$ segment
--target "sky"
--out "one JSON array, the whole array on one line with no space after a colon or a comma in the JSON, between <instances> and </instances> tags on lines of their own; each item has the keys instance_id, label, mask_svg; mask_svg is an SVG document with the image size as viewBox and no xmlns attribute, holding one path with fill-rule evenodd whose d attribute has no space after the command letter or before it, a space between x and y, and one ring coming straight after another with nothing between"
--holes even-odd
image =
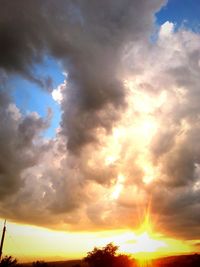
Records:
<instances>
[{"instance_id":1,"label":"sky","mask_svg":"<svg viewBox=\"0 0 200 267\"><path fill-rule=\"evenodd\" d=\"M47 260L80 258L95 246L103 246L112 241L119 245L122 252L134 254L150 252L156 255L199 252L200 236L200 105L200 92L199 88L200 76L200 4L195 0L93 0L61 0L57 1L45 0L0 0L0 187L0 209L1 227L7 218L7 232L5 241L4 254L16 256L21 262L40 258Z\"/></svg>"}]
</instances>

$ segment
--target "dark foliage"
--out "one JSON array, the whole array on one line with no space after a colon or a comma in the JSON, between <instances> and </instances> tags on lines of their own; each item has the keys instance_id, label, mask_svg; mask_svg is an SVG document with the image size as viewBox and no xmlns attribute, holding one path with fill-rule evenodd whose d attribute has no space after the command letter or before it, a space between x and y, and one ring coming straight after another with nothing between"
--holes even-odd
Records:
<instances>
[{"instance_id":1,"label":"dark foliage","mask_svg":"<svg viewBox=\"0 0 200 267\"><path fill-rule=\"evenodd\" d=\"M32 263L32 267L48 267L48 264L44 261L37 261Z\"/></svg>"},{"instance_id":2,"label":"dark foliage","mask_svg":"<svg viewBox=\"0 0 200 267\"><path fill-rule=\"evenodd\" d=\"M165 258L156 260L153 265L153 266L158 267L193 267L200 267L200 256L199 254L195 254L193 255L175 256Z\"/></svg>"},{"instance_id":3,"label":"dark foliage","mask_svg":"<svg viewBox=\"0 0 200 267\"><path fill-rule=\"evenodd\" d=\"M87 256L84 259L84 261L88 263L89 267L129 267L133 266L133 260L128 257L129 256L123 255L116 255L116 254L118 247L113 245L114 244L110 243L104 247L100 249L95 247L92 252L88 252Z\"/></svg>"},{"instance_id":4,"label":"dark foliage","mask_svg":"<svg viewBox=\"0 0 200 267\"><path fill-rule=\"evenodd\" d=\"M11 256L6 256L1 260L0 265L0 267L15 267L17 264L17 259L16 259Z\"/></svg>"}]
</instances>

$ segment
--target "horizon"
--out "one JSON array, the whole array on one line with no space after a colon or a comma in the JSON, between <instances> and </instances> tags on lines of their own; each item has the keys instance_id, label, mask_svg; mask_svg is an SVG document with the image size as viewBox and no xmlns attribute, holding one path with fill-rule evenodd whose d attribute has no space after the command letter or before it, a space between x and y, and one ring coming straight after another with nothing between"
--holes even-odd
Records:
<instances>
[{"instance_id":1,"label":"horizon","mask_svg":"<svg viewBox=\"0 0 200 267\"><path fill-rule=\"evenodd\" d=\"M60 0L55 2L46 0L28 0L24 1L0 0L0 199L0 232L3 227L4 219L7 219L7 230L2 255L11 255L21 261L43 259L80 259L95 247L102 247L111 242L119 247L119 253L135 255L137 259L198 253L200 249L200 107L200 5L194 0L92 0Z\"/></svg>"},{"instance_id":2,"label":"horizon","mask_svg":"<svg viewBox=\"0 0 200 267\"><path fill-rule=\"evenodd\" d=\"M159 259L171 256L190 255L198 253L198 250L193 250L191 242L186 242L171 238L159 233L155 233L152 228L152 226L149 222L149 213L136 231L135 232L128 229L102 230L90 232L83 231L74 233L39 226L25 225L9 222L6 223L6 243L4 240L3 256L11 255L17 259L21 263L28 263L38 261L42 261L49 262L58 261L79 260L85 257L94 247L101 248L110 243L119 246L118 254L123 254L128 255L134 259L139 260L145 259L150 260ZM154 247L154 242L158 243L157 247L152 249L152 244ZM127 245L131 240L135 240L135 243ZM27 238L31 239L27 248ZM142 237L145 236L138 242L138 237ZM80 238L83 238L83 242L80 242ZM79 249L78 251L77 245L78 243ZM26 250L22 251L23 247ZM145 234L147 233L147 240ZM52 242L51 246L48 245Z\"/></svg>"}]
</instances>

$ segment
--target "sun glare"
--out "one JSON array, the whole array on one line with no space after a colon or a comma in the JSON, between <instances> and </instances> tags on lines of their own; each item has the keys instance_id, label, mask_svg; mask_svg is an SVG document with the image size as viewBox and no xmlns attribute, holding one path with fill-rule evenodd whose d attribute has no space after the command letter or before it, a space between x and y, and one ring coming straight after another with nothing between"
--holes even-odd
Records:
<instances>
[{"instance_id":1,"label":"sun glare","mask_svg":"<svg viewBox=\"0 0 200 267\"><path fill-rule=\"evenodd\" d=\"M125 177L121 174L119 174L117 179L116 186L115 184L114 189L111 195L111 199L115 199L114 200L118 199L120 194L123 189L123 183L125 179Z\"/></svg>"},{"instance_id":2,"label":"sun glare","mask_svg":"<svg viewBox=\"0 0 200 267\"><path fill-rule=\"evenodd\" d=\"M150 221L149 211L147 211L144 219L143 222L137 231L135 231L135 236L133 240L130 240L127 248L129 247L128 252L132 254L134 254L135 257L139 259L148 258L152 258L153 254L155 256L156 253L160 248L168 246L167 245L164 240L161 240L158 234L153 233L153 227Z\"/></svg>"},{"instance_id":3,"label":"sun glare","mask_svg":"<svg viewBox=\"0 0 200 267\"><path fill-rule=\"evenodd\" d=\"M143 233L135 237L136 241L135 243L136 247L134 249L134 253L143 253L156 252L159 248L167 246L166 245L164 241L154 239L148 232L143 232Z\"/></svg>"},{"instance_id":4,"label":"sun glare","mask_svg":"<svg viewBox=\"0 0 200 267\"><path fill-rule=\"evenodd\" d=\"M133 256L137 261L139 266L152 266L151 263L152 260L159 257L180 254L180 253L184 254L192 251L192 246L186 242L185 242L167 237L155 231L155 226L151 220L150 212L150 208L148 208L144 217L143 221L139 227L138 230L132 231L126 235L123 235L120 244L119 242L121 252L127 253Z\"/></svg>"}]
</instances>

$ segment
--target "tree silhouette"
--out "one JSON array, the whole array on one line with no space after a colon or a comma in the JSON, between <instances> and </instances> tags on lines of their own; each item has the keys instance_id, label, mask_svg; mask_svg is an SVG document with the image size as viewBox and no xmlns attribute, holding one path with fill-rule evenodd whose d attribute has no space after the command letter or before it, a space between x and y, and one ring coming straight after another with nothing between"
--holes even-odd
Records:
<instances>
[{"instance_id":1,"label":"tree silhouette","mask_svg":"<svg viewBox=\"0 0 200 267\"><path fill-rule=\"evenodd\" d=\"M87 255L84 259L84 261L88 263L89 267L128 267L133 266L133 262L128 256L124 255L116 255L116 253L118 249L119 248L111 243L110 243L104 247L100 249L95 247L93 250L93 251L87 253Z\"/></svg>"},{"instance_id":2,"label":"tree silhouette","mask_svg":"<svg viewBox=\"0 0 200 267\"><path fill-rule=\"evenodd\" d=\"M17 264L17 259L16 259L11 256L6 256L1 260L0 265L0 267L15 267Z\"/></svg>"},{"instance_id":3,"label":"tree silhouette","mask_svg":"<svg viewBox=\"0 0 200 267\"><path fill-rule=\"evenodd\" d=\"M36 261L32 263L32 267L48 267L48 264L44 261Z\"/></svg>"},{"instance_id":4,"label":"tree silhouette","mask_svg":"<svg viewBox=\"0 0 200 267\"><path fill-rule=\"evenodd\" d=\"M117 267L132 267L136 265L136 264L135 260L131 259L126 255L119 255L115 258L115 262L114 266Z\"/></svg>"}]
</instances>

